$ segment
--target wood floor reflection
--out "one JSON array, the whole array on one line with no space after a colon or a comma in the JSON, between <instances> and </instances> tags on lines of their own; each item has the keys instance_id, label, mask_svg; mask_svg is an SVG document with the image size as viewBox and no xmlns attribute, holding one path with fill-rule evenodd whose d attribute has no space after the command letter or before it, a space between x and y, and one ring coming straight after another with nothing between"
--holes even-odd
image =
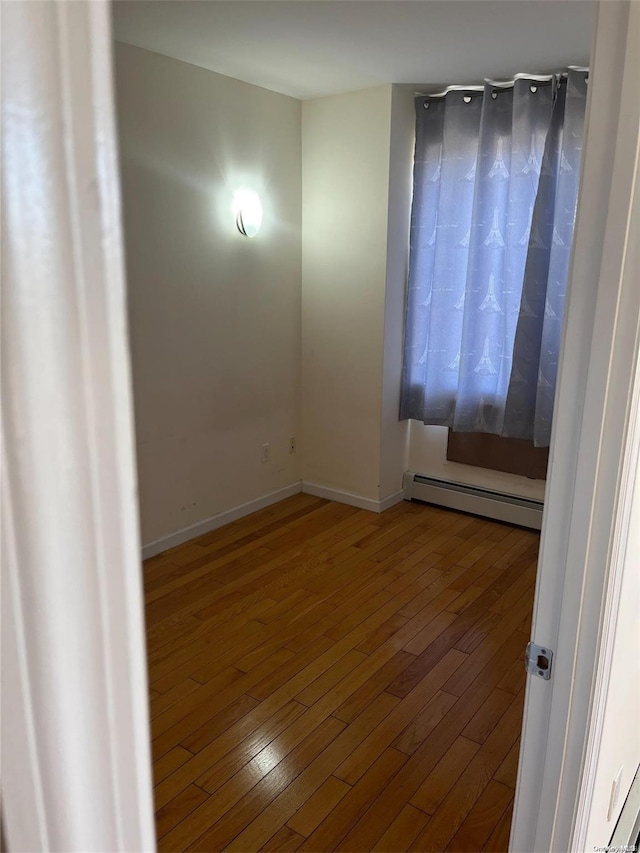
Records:
<instances>
[{"instance_id":1,"label":"wood floor reflection","mask_svg":"<svg viewBox=\"0 0 640 853\"><path fill-rule=\"evenodd\" d=\"M507 851L516 775L525 677L522 657L529 635L539 536L533 532L424 505L401 503L381 515L300 494L145 562L145 584L157 826L160 850Z\"/></svg>"}]
</instances>

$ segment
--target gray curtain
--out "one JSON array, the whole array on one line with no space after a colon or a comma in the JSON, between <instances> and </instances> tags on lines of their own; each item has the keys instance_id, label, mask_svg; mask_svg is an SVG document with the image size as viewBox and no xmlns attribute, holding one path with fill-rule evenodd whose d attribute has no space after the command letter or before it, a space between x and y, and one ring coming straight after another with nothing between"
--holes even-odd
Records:
<instances>
[{"instance_id":1,"label":"gray curtain","mask_svg":"<svg viewBox=\"0 0 640 853\"><path fill-rule=\"evenodd\" d=\"M402 392L400 416L456 429L535 438L537 444L548 444L548 427L551 419L568 265L576 209L587 74L573 71L566 77L544 81L517 79L512 89L498 89L488 85L481 91L450 91L444 98L419 98L416 102L416 137L409 279Z\"/></svg>"},{"instance_id":2,"label":"gray curtain","mask_svg":"<svg viewBox=\"0 0 640 853\"><path fill-rule=\"evenodd\" d=\"M551 127L547 139L533 218L532 231L537 237L530 242L525 271L521 304L515 338L512 368L505 410L503 436L531 439L536 446L549 446L566 290L578 196L586 98L586 77L584 73L570 72L566 83L560 86L554 108Z\"/></svg>"}]
</instances>

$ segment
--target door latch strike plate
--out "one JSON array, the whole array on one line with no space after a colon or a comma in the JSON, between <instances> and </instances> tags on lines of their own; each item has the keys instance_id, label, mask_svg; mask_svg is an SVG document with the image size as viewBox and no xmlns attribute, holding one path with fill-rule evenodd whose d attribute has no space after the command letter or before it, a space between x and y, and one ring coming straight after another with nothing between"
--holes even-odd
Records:
<instances>
[{"instance_id":1,"label":"door latch strike plate","mask_svg":"<svg viewBox=\"0 0 640 853\"><path fill-rule=\"evenodd\" d=\"M547 648L531 642L527 645L525 667L527 673L537 676L545 680L550 680L551 674L553 655L553 651Z\"/></svg>"}]
</instances>

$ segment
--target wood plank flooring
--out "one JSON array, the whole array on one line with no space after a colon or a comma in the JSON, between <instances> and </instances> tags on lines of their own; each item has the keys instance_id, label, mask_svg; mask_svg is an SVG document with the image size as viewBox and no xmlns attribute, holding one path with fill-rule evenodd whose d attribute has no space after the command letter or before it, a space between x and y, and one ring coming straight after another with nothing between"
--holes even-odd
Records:
<instances>
[{"instance_id":1,"label":"wood plank flooring","mask_svg":"<svg viewBox=\"0 0 640 853\"><path fill-rule=\"evenodd\" d=\"M532 532L423 505L400 503L381 515L300 494L147 561L144 566L157 827L160 851L474 851L507 849L516 774L525 677L522 659L529 634L539 537Z\"/></svg>"}]
</instances>

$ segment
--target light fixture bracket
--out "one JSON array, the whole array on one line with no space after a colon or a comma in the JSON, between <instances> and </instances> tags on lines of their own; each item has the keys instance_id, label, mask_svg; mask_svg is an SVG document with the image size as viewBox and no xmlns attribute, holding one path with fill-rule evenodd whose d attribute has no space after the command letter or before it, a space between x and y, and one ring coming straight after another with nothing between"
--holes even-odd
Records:
<instances>
[{"instance_id":1,"label":"light fixture bracket","mask_svg":"<svg viewBox=\"0 0 640 853\"><path fill-rule=\"evenodd\" d=\"M236 225L240 233L244 236L249 236L245 227L243 219L242 211L238 211L236 218Z\"/></svg>"},{"instance_id":2,"label":"light fixture bracket","mask_svg":"<svg viewBox=\"0 0 640 853\"><path fill-rule=\"evenodd\" d=\"M255 191L246 189L237 191L234 198L234 206L236 214L236 226L239 232L244 236L250 238L255 237L261 227L262 219L262 205L259 196Z\"/></svg>"}]
</instances>

